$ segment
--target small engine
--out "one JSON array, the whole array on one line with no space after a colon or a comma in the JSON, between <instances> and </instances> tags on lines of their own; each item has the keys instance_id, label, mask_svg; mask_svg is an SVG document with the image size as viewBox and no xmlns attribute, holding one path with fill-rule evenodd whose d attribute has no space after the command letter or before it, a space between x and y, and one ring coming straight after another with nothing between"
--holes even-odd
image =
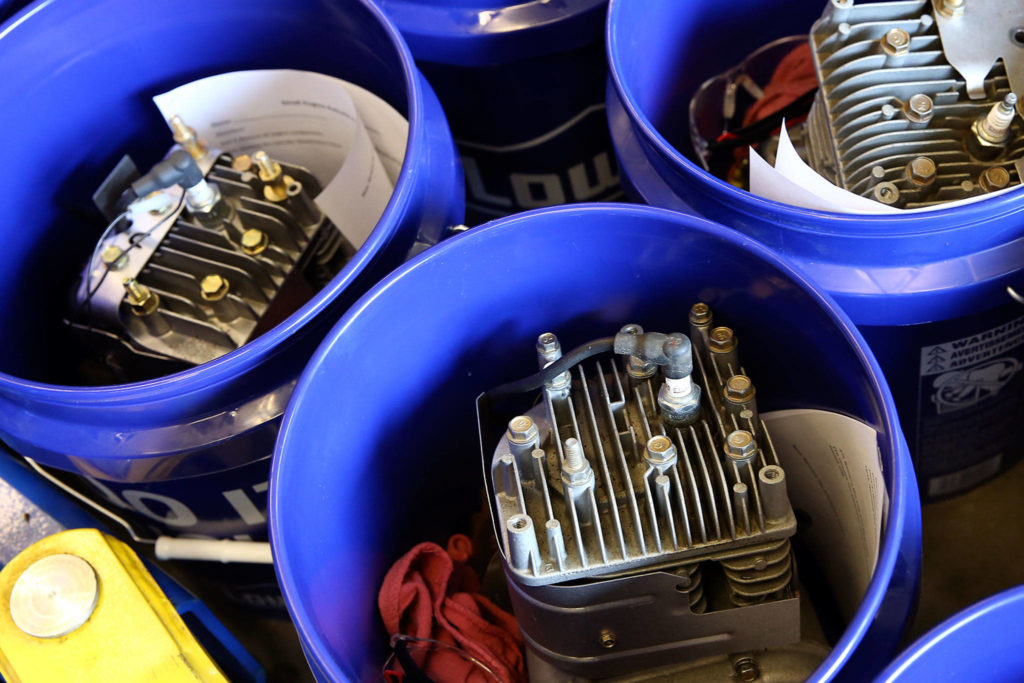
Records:
<instances>
[{"instance_id":1,"label":"small engine","mask_svg":"<svg viewBox=\"0 0 1024 683\"><path fill-rule=\"evenodd\" d=\"M1024 175L1024 128L1020 95L1024 89L1024 13L1016 0L908 0L857 3L853 0L830 0L821 19L810 30L809 39L802 36L781 39L754 51L742 64L705 82L691 101L690 129L694 150L707 170L740 187L749 187L746 148L750 146L773 164L783 122L798 154L821 176L852 193L901 209L927 208L980 196L1020 184ZM802 95L790 93L800 87Z\"/></svg>"},{"instance_id":2,"label":"small engine","mask_svg":"<svg viewBox=\"0 0 1024 683\"><path fill-rule=\"evenodd\" d=\"M320 191L320 182L303 168L273 159L261 151L235 157L208 148L178 116L170 120L178 146L141 178L127 159L122 162L97 194L118 196L110 225L101 237L73 294L72 311L66 322L94 351L114 380L122 382L157 376L213 360L247 343L297 310L337 273L355 250L312 200Z\"/></svg>"},{"instance_id":3,"label":"small engine","mask_svg":"<svg viewBox=\"0 0 1024 683\"><path fill-rule=\"evenodd\" d=\"M754 385L739 363L737 340L731 328L713 327L710 307L699 302L690 312L690 335L644 332L638 325L627 325L613 338L597 340L564 356L554 333L540 334L536 348L542 372L532 385L519 382L487 393L481 406L542 382L542 396L533 408L509 420L507 430L485 465L512 604L530 654L532 680L564 680L567 674L589 678L623 676L707 657L788 645L800 640L800 616L790 540L798 525L786 491L786 477L756 405ZM587 364L583 360L600 352L606 356Z\"/></svg>"}]
</instances>

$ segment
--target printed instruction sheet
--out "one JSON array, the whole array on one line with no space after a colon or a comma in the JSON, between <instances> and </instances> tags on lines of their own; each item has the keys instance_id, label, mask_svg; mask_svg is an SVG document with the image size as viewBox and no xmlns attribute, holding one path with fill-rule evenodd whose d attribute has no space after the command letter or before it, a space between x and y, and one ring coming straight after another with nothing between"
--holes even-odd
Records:
<instances>
[{"instance_id":1,"label":"printed instruction sheet","mask_svg":"<svg viewBox=\"0 0 1024 683\"><path fill-rule=\"evenodd\" d=\"M377 224L391 196L405 153L409 123L387 103L363 88L339 79L312 72L289 70L256 70L227 73L198 80L153 98L165 119L179 114L211 147L236 155L265 150L270 157L307 168L322 183L323 190L315 199L318 206L356 248L361 246Z\"/></svg>"},{"instance_id":2,"label":"printed instruction sheet","mask_svg":"<svg viewBox=\"0 0 1024 683\"><path fill-rule=\"evenodd\" d=\"M787 410L761 414L786 474L788 493L793 506L806 512L811 518L810 526L796 531L812 549L835 595L844 618L851 619L866 592L876 565L889 501L881 467L877 433L870 425L840 414L817 410Z\"/></svg>"}]
</instances>

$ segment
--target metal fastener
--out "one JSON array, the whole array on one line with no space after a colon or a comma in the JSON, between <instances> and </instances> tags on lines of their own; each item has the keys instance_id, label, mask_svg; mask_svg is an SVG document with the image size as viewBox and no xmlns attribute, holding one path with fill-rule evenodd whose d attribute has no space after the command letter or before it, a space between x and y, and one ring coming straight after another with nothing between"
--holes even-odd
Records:
<instances>
[{"instance_id":1,"label":"metal fastener","mask_svg":"<svg viewBox=\"0 0 1024 683\"><path fill-rule=\"evenodd\" d=\"M752 434L745 430L737 430L730 433L726 440L726 452L732 459L747 461L757 452L757 445Z\"/></svg>"},{"instance_id":2,"label":"metal fastener","mask_svg":"<svg viewBox=\"0 0 1024 683\"><path fill-rule=\"evenodd\" d=\"M940 14L948 18L955 19L963 16L966 8L966 0L936 0L937 8Z\"/></svg>"},{"instance_id":3,"label":"metal fastener","mask_svg":"<svg viewBox=\"0 0 1024 683\"><path fill-rule=\"evenodd\" d=\"M269 246L269 236L264 232L256 228L252 228L245 231L241 237L240 243L243 251L247 254L255 256L261 254Z\"/></svg>"},{"instance_id":4,"label":"metal fastener","mask_svg":"<svg viewBox=\"0 0 1024 683\"><path fill-rule=\"evenodd\" d=\"M236 156L232 162L232 168L239 173L249 172L253 166L253 160L249 155L243 154L237 157Z\"/></svg>"},{"instance_id":5,"label":"metal fastener","mask_svg":"<svg viewBox=\"0 0 1024 683\"><path fill-rule=\"evenodd\" d=\"M507 437L511 442L519 444L530 442L536 438L538 434L537 428L533 420L527 416L515 416L509 423Z\"/></svg>"},{"instance_id":6,"label":"metal fastener","mask_svg":"<svg viewBox=\"0 0 1024 683\"><path fill-rule=\"evenodd\" d=\"M179 115L172 115L169 120L169 124L173 132L173 139L195 159L199 159L205 156L208 152L208 148L205 142L199 138L194 128L187 125Z\"/></svg>"},{"instance_id":7,"label":"metal fastener","mask_svg":"<svg viewBox=\"0 0 1024 683\"><path fill-rule=\"evenodd\" d=\"M978 184L986 193L1000 190L1008 186L1010 179L1010 174L1005 168L997 166L989 168L982 172L979 178Z\"/></svg>"},{"instance_id":8,"label":"metal fastener","mask_svg":"<svg viewBox=\"0 0 1024 683\"><path fill-rule=\"evenodd\" d=\"M140 283L134 278L126 278L123 283L127 293L127 300L133 311L137 315L144 316L152 314L159 306L159 296L144 285Z\"/></svg>"},{"instance_id":9,"label":"metal fastener","mask_svg":"<svg viewBox=\"0 0 1024 683\"><path fill-rule=\"evenodd\" d=\"M601 647L605 649L611 649L615 647L617 641L614 632L607 630L601 632L599 640Z\"/></svg>"},{"instance_id":10,"label":"metal fastener","mask_svg":"<svg viewBox=\"0 0 1024 683\"><path fill-rule=\"evenodd\" d=\"M229 290L229 283L227 279L218 274L211 274L204 277L200 283L201 297L207 301L216 301L225 297Z\"/></svg>"},{"instance_id":11,"label":"metal fastener","mask_svg":"<svg viewBox=\"0 0 1024 683\"><path fill-rule=\"evenodd\" d=\"M711 331L709 338L709 346L711 350L724 353L732 350L735 346L735 338L732 329L727 327L718 327Z\"/></svg>"},{"instance_id":12,"label":"metal fastener","mask_svg":"<svg viewBox=\"0 0 1024 683\"><path fill-rule=\"evenodd\" d=\"M906 55L909 51L910 41L910 37L908 33L902 29L898 28L893 28L886 32L881 41L882 48L889 56L901 56Z\"/></svg>"},{"instance_id":13,"label":"metal fastener","mask_svg":"<svg viewBox=\"0 0 1024 683\"><path fill-rule=\"evenodd\" d=\"M932 119L934 115L934 103L931 97L927 95L919 93L911 96L904 104L903 111L907 119L915 123L926 123Z\"/></svg>"},{"instance_id":14,"label":"metal fastener","mask_svg":"<svg viewBox=\"0 0 1024 683\"><path fill-rule=\"evenodd\" d=\"M662 435L658 435L651 438L646 445L646 453L645 457L651 464L664 464L674 462L677 456L677 452L675 446L668 437Z\"/></svg>"},{"instance_id":15,"label":"metal fastener","mask_svg":"<svg viewBox=\"0 0 1024 683\"><path fill-rule=\"evenodd\" d=\"M692 306L689 316L690 318L690 322L696 325L705 325L710 323L712 317L710 307L704 303L697 303Z\"/></svg>"},{"instance_id":16,"label":"metal fastener","mask_svg":"<svg viewBox=\"0 0 1024 683\"><path fill-rule=\"evenodd\" d=\"M755 389L750 379L744 375L735 375L726 380L724 394L726 399L731 402L736 403L743 403L752 399L755 394Z\"/></svg>"},{"instance_id":17,"label":"metal fastener","mask_svg":"<svg viewBox=\"0 0 1024 683\"><path fill-rule=\"evenodd\" d=\"M937 167L933 160L927 157L921 156L910 161L905 168L905 173L908 180L915 185L922 186L929 185L935 180L937 172Z\"/></svg>"},{"instance_id":18,"label":"metal fastener","mask_svg":"<svg viewBox=\"0 0 1024 683\"><path fill-rule=\"evenodd\" d=\"M115 245L108 245L101 251L100 258L102 263L110 270L118 270L126 266L128 261L126 254L121 248Z\"/></svg>"},{"instance_id":19,"label":"metal fastener","mask_svg":"<svg viewBox=\"0 0 1024 683\"><path fill-rule=\"evenodd\" d=\"M748 683L755 681L760 677L760 672L756 662L753 658L745 657L734 661L734 672L738 680Z\"/></svg>"}]
</instances>

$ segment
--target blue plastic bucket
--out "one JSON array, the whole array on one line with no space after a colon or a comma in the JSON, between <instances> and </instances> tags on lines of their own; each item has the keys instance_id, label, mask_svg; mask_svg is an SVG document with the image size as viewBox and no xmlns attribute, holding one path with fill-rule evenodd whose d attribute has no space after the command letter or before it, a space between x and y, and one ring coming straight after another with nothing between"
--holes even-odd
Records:
<instances>
[{"instance_id":1,"label":"blue plastic bucket","mask_svg":"<svg viewBox=\"0 0 1024 683\"><path fill-rule=\"evenodd\" d=\"M462 221L463 182L455 150L438 101L416 67L397 30L376 6L361 0L219 0L183 0L170 7L126 0L52 0L31 5L0 29L0 142L19 188L0 197L0 221L4 245L0 284L0 437L19 453L54 468L91 478L102 503L126 510L161 533L266 538L267 483L273 446L286 403L305 363L340 314L378 279L403 261L415 242L436 243L446 227ZM362 248L324 289L286 320L247 345L212 362L151 381L103 387L74 386L74 375L60 364L69 353L58 332L71 282L100 233L77 214L93 212L90 195L126 151L143 167L161 158L169 145L169 132L150 97L199 78L233 70L293 67L348 79L382 97L410 121L406 158L386 210Z\"/></svg>"},{"instance_id":2,"label":"blue plastic bucket","mask_svg":"<svg viewBox=\"0 0 1024 683\"><path fill-rule=\"evenodd\" d=\"M621 196L617 170L605 120L604 87L608 70L604 56L603 29L607 0L526 0L382 0L378 2L402 31L419 65L440 97L459 147L466 174L467 210L470 225L519 211L569 202L612 200Z\"/></svg>"},{"instance_id":3,"label":"blue plastic bucket","mask_svg":"<svg viewBox=\"0 0 1024 683\"><path fill-rule=\"evenodd\" d=\"M677 329L693 301L704 300L748 338L743 362L758 379L761 409L815 407L857 416L876 430L890 504L876 568L865 596L815 677L827 680L842 670L857 681L880 670L890 657L914 599L920 563L920 510L915 479L892 401L876 363L852 323L820 289L760 244L735 232L694 217L654 208L611 204L544 209L490 223L449 240L404 265L379 284L348 312L313 358L296 391L278 441L271 485L271 536L279 581L313 670L323 680L369 680L383 663L388 639L376 615L376 595L386 568L418 541L444 539L463 525L480 501L481 472L475 401L480 392L535 372L534 344L539 331L556 331L567 349L634 321L650 329Z\"/></svg>"},{"instance_id":4,"label":"blue plastic bucket","mask_svg":"<svg viewBox=\"0 0 1024 683\"><path fill-rule=\"evenodd\" d=\"M1019 419L1024 403L1024 308L1009 297L1007 287L1024 285L1024 188L961 208L908 215L845 215L798 208L757 197L711 176L686 156L690 152L688 105L700 83L733 67L757 48L785 35L806 34L827 5L826 0L681 2L670 0L611 0L606 37L611 71L608 89L608 111L613 140L627 186L636 197L654 205L698 213L762 241L789 258L830 293L861 329L890 381L926 499L963 491L1004 469L1024 455L1024 422ZM995 375L994 392L979 388Z\"/></svg>"},{"instance_id":5,"label":"blue plastic bucket","mask_svg":"<svg viewBox=\"0 0 1024 683\"><path fill-rule=\"evenodd\" d=\"M971 681L977 683L991 683L1020 680L1024 664L1024 651L1020 646L1020 625L1024 615L1024 585L1003 592L980 602L958 613L929 631L898 657L875 681L893 683L909 681Z\"/></svg>"}]
</instances>

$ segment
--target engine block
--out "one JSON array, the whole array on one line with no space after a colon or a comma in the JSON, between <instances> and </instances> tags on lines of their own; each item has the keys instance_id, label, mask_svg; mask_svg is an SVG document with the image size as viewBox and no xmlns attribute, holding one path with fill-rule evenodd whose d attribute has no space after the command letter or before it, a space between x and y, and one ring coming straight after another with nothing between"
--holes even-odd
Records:
<instances>
[{"instance_id":1,"label":"engine block","mask_svg":"<svg viewBox=\"0 0 1024 683\"><path fill-rule=\"evenodd\" d=\"M517 618L532 650L557 669L583 675L636 672L651 665L651 648L674 654L672 661L791 643L799 639L799 617L790 540L798 525L786 491L786 478L764 423L758 417L754 385L739 363L737 338L729 327L712 327L710 308L699 303L691 310L690 335L646 333L637 325L627 325L614 337L614 356L569 366L544 384L542 399L530 410L511 419L488 464L494 514ZM637 631L628 607L632 598L645 603L664 590L645 617L660 625L608 653L607 635ZM556 335L547 332L538 338L537 352L542 370L563 357ZM559 634L582 629L574 641ZM568 606L577 611L572 619L563 613Z\"/></svg>"},{"instance_id":2,"label":"engine block","mask_svg":"<svg viewBox=\"0 0 1024 683\"><path fill-rule=\"evenodd\" d=\"M1013 27L980 15L1016 4L1000 0L972 3L953 0L920 0L855 4L853 0L832 0L822 18L811 29L810 42L821 87L807 120L807 160L822 176L855 193L901 208L927 207L998 190L1021 182L1024 134L1015 87L1024 87L1024 61L1015 55L1024 52L1024 31L1015 39ZM1007 58L980 64L980 76L969 80L980 57L977 46L985 42Z\"/></svg>"},{"instance_id":3,"label":"engine block","mask_svg":"<svg viewBox=\"0 0 1024 683\"><path fill-rule=\"evenodd\" d=\"M150 366L143 375L204 363L242 346L298 309L338 272L355 250L312 200L320 191L319 181L303 168L271 159L261 151L235 158L207 148L194 139L178 148L133 187L145 188L114 220L99 241L75 291L73 310L67 321L120 375L127 367ZM196 175L186 182L177 177L184 173Z\"/></svg>"}]
</instances>

